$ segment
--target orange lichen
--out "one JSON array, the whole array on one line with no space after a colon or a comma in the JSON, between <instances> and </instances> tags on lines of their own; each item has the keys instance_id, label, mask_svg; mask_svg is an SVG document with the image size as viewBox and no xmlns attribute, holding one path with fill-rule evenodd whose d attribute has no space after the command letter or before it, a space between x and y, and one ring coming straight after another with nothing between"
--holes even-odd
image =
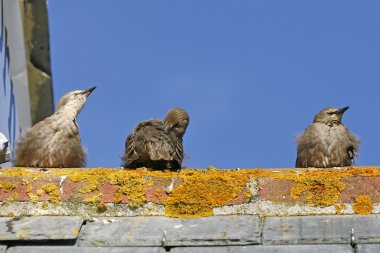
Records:
<instances>
[{"instance_id":1,"label":"orange lichen","mask_svg":"<svg viewBox=\"0 0 380 253\"><path fill-rule=\"evenodd\" d=\"M370 196L368 195L360 195L362 196L358 196L355 200L356 203L353 206L353 210L358 214L363 214L365 215L370 214L373 209L374 205L373 204Z\"/></svg>"},{"instance_id":2,"label":"orange lichen","mask_svg":"<svg viewBox=\"0 0 380 253\"><path fill-rule=\"evenodd\" d=\"M297 185L291 189L291 194L290 192L292 198L299 198L302 194L306 193L306 198L307 202L311 205L318 206L327 206L332 205L336 203L340 196L341 191L345 190L346 184L340 180L342 176L331 171L325 170L327 171L312 171L301 174L296 176L295 179Z\"/></svg>"},{"instance_id":3,"label":"orange lichen","mask_svg":"<svg viewBox=\"0 0 380 253\"><path fill-rule=\"evenodd\" d=\"M315 206L335 206L337 213L341 212L344 208L337 203L341 193L346 188L345 178L350 177L380 177L380 169L367 167L334 169L283 169L279 170L259 169L221 170L211 167L206 170L186 169L179 173L173 172L152 171L145 169L130 170L97 168L93 169L50 169L46 171L40 171L36 169L14 168L1 168L0 173L0 192L19 191L25 191L31 202L36 202L41 195L46 192L50 201L56 204L61 200L60 192L56 184L50 183L32 193L33 187L41 184L34 184L32 180L46 179L50 182L58 182L56 176L66 176L70 180L76 183L74 187L72 196L84 203L101 205L97 209L101 210L106 204L96 201L89 201L89 199L101 193L112 185L111 189L115 189L114 198L114 203L120 203L125 199L131 208L142 207L148 201L146 195L153 194L154 203L165 205L166 216L183 217L195 217L212 215L215 207L248 201L252 196L252 192L261 189L250 189L249 183L251 179L255 180L266 177L275 180L293 181L288 184L292 189L283 195L292 196L295 202L306 203ZM358 199L356 204L363 213L364 204L372 202ZM16 177L20 177L24 184L23 188L17 189L22 185L13 183ZM175 180L170 190L166 189L170 178Z\"/></svg>"},{"instance_id":4,"label":"orange lichen","mask_svg":"<svg viewBox=\"0 0 380 253\"><path fill-rule=\"evenodd\" d=\"M61 197L59 189L55 184L51 183L44 185L42 188L49 197L48 197L51 202L56 205L61 201Z\"/></svg>"},{"instance_id":5,"label":"orange lichen","mask_svg":"<svg viewBox=\"0 0 380 253\"><path fill-rule=\"evenodd\" d=\"M211 170L187 170L180 173L179 177L184 181L173 190L165 201L166 215L172 217L196 217L213 215L213 208L225 205L234 200L238 196L246 191L247 191L246 185L249 181L249 177L242 173L233 173L225 171L209 169Z\"/></svg>"}]
</instances>

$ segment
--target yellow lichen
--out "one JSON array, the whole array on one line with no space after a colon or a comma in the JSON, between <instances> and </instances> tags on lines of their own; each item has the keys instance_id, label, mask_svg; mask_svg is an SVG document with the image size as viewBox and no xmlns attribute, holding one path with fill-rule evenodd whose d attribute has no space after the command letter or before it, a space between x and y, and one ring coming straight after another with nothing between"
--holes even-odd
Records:
<instances>
[{"instance_id":1,"label":"yellow lichen","mask_svg":"<svg viewBox=\"0 0 380 253\"><path fill-rule=\"evenodd\" d=\"M74 182L78 182L84 180L88 182L88 185L78 191L81 193L89 193L97 190L104 184L105 178L105 174L107 173L107 169L93 169L85 172L83 171L79 171L75 173L68 173L67 176Z\"/></svg>"},{"instance_id":2,"label":"yellow lichen","mask_svg":"<svg viewBox=\"0 0 380 253\"><path fill-rule=\"evenodd\" d=\"M43 208L41 209L47 210L49 208L49 204L47 202L43 202L41 206Z\"/></svg>"},{"instance_id":3,"label":"yellow lichen","mask_svg":"<svg viewBox=\"0 0 380 253\"><path fill-rule=\"evenodd\" d=\"M140 176L135 176L126 174L124 177L112 177L110 181L111 184L121 185L120 186L117 190L117 193L126 195L127 198L129 202L128 201L129 206L133 208L140 207L146 203L147 201L145 196L146 194L146 188L148 184L148 180L147 180ZM120 201L120 195L117 195L119 198Z\"/></svg>"},{"instance_id":4,"label":"yellow lichen","mask_svg":"<svg viewBox=\"0 0 380 253\"><path fill-rule=\"evenodd\" d=\"M358 196L355 200L356 203L353 206L353 210L358 214L362 214L366 215L371 213L373 209L374 205L373 204L370 196L368 195L360 195L362 196Z\"/></svg>"},{"instance_id":5,"label":"yellow lichen","mask_svg":"<svg viewBox=\"0 0 380 253\"><path fill-rule=\"evenodd\" d=\"M156 197L160 197L161 195L161 189L157 188L154 192L154 194Z\"/></svg>"},{"instance_id":6,"label":"yellow lichen","mask_svg":"<svg viewBox=\"0 0 380 253\"><path fill-rule=\"evenodd\" d=\"M116 192L114 195L114 203L121 203L123 199L122 196L124 196L120 193Z\"/></svg>"},{"instance_id":7,"label":"yellow lichen","mask_svg":"<svg viewBox=\"0 0 380 253\"><path fill-rule=\"evenodd\" d=\"M12 183L13 182L3 181L5 182L0 182L0 190L1 190L7 193L8 192L12 191L12 190L16 189L16 184Z\"/></svg>"},{"instance_id":8,"label":"yellow lichen","mask_svg":"<svg viewBox=\"0 0 380 253\"><path fill-rule=\"evenodd\" d=\"M171 173L154 172L150 172L145 169L139 169L131 171L121 170L116 170L97 168L98 169L84 170L73 170L69 169L59 170L52 170L51 173L59 175L65 175L73 181L76 182L83 181L88 183L83 188L79 189L79 193L88 193L100 190L101 187L107 182L113 185L120 186L114 196L115 203L118 203L122 201L122 195L126 195L129 204L132 208L139 207L146 203L146 187L153 184L152 180L145 179L149 176L161 175L164 177L170 177Z\"/></svg>"},{"instance_id":9,"label":"yellow lichen","mask_svg":"<svg viewBox=\"0 0 380 253\"><path fill-rule=\"evenodd\" d=\"M56 205L61 201L61 197L59 188L54 184L52 183L51 183L44 185L42 188L49 197L48 198L52 203Z\"/></svg>"},{"instance_id":10,"label":"yellow lichen","mask_svg":"<svg viewBox=\"0 0 380 253\"><path fill-rule=\"evenodd\" d=\"M9 204L12 202L17 201L19 197L18 193L16 192L12 194L13 195L4 200L4 204L8 205Z\"/></svg>"},{"instance_id":11,"label":"yellow lichen","mask_svg":"<svg viewBox=\"0 0 380 253\"><path fill-rule=\"evenodd\" d=\"M28 192L27 194L32 203L37 203L39 199L38 196L32 193Z\"/></svg>"},{"instance_id":12,"label":"yellow lichen","mask_svg":"<svg viewBox=\"0 0 380 253\"><path fill-rule=\"evenodd\" d=\"M79 234L79 232L77 228L73 228L72 230L74 234L74 237L77 237Z\"/></svg>"},{"instance_id":13,"label":"yellow lichen","mask_svg":"<svg viewBox=\"0 0 380 253\"><path fill-rule=\"evenodd\" d=\"M77 182L73 189L73 197L77 198L84 203L99 205L100 211L106 204L96 201L92 202L88 200L111 186L116 189L114 196L114 203L119 203L126 199L130 207L140 207L146 203L147 189L155 183L159 188L149 193L155 196L155 203L165 205L166 215L178 217L194 217L212 215L214 207L238 203L253 196L248 184L250 179L255 180L266 177L275 180L293 181L294 185L289 192L281 194L290 196L297 202L303 203L306 201L309 205L318 206L335 206L338 213L344 208L337 203L346 184L344 179L357 176L368 177L380 177L380 169L371 167L332 169L285 169L276 171L265 169L219 170L214 167L210 167L206 170L185 169L178 173L172 172L152 171L145 169L129 170L97 168L93 169L50 169L46 171L41 171L34 169L27 170L23 168L1 168L1 177L0 188L2 192L9 192L14 190L20 192L25 191L25 187L18 189L22 185L12 183L15 177L21 177L26 188L26 192L32 202L37 201L39 196L46 192L50 201L56 204L62 200L57 186L53 184L48 184L32 193L33 187L39 184L31 184L31 180L39 180L43 177L65 176L73 182ZM177 179L174 187L165 193L160 181L165 182L171 178ZM363 201L359 199L356 204L363 209L363 203L367 203L368 207L371 201ZM8 202L18 198L13 196L8 198ZM8 176L10 181L4 181Z\"/></svg>"},{"instance_id":14,"label":"yellow lichen","mask_svg":"<svg viewBox=\"0 0 380 253\"><path fill-rule=\"evenodd\" d=\"M27 170L24 168L4 168L3 171L2 176L8 177L23 176L31 175L32 173L32 172Z\"/></svg>"},{"instance_id":15,"label":"yellow lichen","mask_svg":"<svg viewBox=\"0 0 380 253\"><path fill-rule=\"evenodd\" d=\"M101 196L104 194L100 193L97 193L99 194L95 194L92 196L84 199L85 204L86 203L94 203L99 201Z\"/></svg>"},{"instance_id":16,"label":"yellow lichen","mask_svg":"<svg viewBox=\"0 0 380 253\"><path fill-rule=\"evenodd\" d=\"M341 204L335 204L334 207L335 209L337 214L341 214L342 212L342 210L346 209L346 205L343 203L339 203Z\"/></svg>"},{"instance_id":17,"label":"yellow lichen","mask_svg":"<svg viewBox=\"0 0 380 253\"><path fill-rule=\"evenodd\" d=\"M97 207L97 211L100 212L105 212L108 208L108 206L103 202L99 202L96 207Z\"/></svg>"}]
</instances>

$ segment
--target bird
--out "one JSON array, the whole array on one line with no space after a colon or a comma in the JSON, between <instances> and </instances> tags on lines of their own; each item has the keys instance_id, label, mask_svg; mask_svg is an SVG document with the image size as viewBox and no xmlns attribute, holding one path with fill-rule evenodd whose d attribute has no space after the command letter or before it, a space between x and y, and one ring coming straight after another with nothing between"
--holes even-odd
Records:
<instances>
[{"instance_id":1,"label":"bird","mask_svg":"<svg viewBox=\"0 0 380 253\"><path fill-rule=\"evenodd\" d=\"M85 166L86 162L86 153L81 143L77 121L77 117L84 105L88 96L93 92L96 86L83 90L75 90L64 95L58 102L56 111L52 115L37 123L23 135L17 143L15 149L14 165L17 167L23 166L28 167L53 168L81 168Z\"/></svg>"},{"instance_id":2,"label":"bird","mask_svg":"<svg viewBox=\"0 0 380 253\"><path fill-rule=\"evenodd\" d=\"M189 123L190 118L186 111L180 108L173 108L168 111L164 120L153 119L141 122L136 126L131 134L126 138L125 145L125 154L122 159L124 168L133 169L144 167L156 170L167 170L176 171L181 170L183 158L183 138Z\"/></svg>"},{"instance_id":3,"label":"bird","mask_svg":"<svg viewBox=\"0 0 380 253\"><path fill-rule=\"evenodd\" d=\"M315 167L318 168L325 168L351 166L355 157L358 155L358 151L360 144L359 138L350 132L348 128L342 124L342 117L345 111L349 110L349 107L344 107L340 109L329 107L318 112L314 119L312 124L306 128L304 132L298 137L297 144L298 144L297 151L296 167L301 168Z\"/></svg>"}]
</instances>

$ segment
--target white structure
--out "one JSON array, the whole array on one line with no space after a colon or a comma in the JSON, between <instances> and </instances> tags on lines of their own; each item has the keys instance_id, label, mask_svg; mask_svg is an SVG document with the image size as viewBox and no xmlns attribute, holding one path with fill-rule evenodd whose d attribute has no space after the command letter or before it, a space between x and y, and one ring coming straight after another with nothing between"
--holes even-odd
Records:
<instances>
[{"instance_id":1,"label":"white structure","mask_svg":"<svg viewBox=\"0 0 380 253\"><path fill-rule=\"evenodd\" d=\"M31 52L31 48L38 48L31 44L32 39L43 37L36 27L47 27L47 19L41 26L39 21L33 20L33 15L26 12L26 9L40 8L40 4L46 6L45 0L40 0L25 2L21 0L0 0L0 104L0 131L8 141L8 148L12 151L18 138L23 131L31 127L33 118L32 111L33 101L37 101L39 96L35 94L31 99L31 95L34 88L41 90L39 83L30 83L28 75L34 75L36 67L30 65ZM47 16L46 11L40 10L39 14ZM0 159L0 163L6 158L4 153ZM40 108L35 106L34 111L42 111ZM45 61L46 65L50 66L50 60ZM38 52L32 56L38 59ZM29 38L25 38L25 34L31 34ZM48 43L48 33L46 38L42 38ZM52 99L49 103L52 109ZM49 83L50 92L51 94L51 83ZM25 8L28 3L30 8ZM30 25L37 23L37 26Z\"/></svg>"}]
</instances>

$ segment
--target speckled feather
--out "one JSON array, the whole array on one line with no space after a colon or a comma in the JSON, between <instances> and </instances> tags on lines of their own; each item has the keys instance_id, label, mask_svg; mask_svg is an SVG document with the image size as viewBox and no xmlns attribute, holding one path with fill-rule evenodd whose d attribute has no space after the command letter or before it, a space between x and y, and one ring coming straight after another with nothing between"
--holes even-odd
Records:
<instances>
[{"instance_id":1,"label":"speckled feather","mask_svg":"<svg viewBox=\"0 0 380 253\"><path fill-rule=\"evenodd\" d=\"M335 108L326 108L317 114L313 122L299 137L297 141L298 145L296 167L301 167L305 168L310 167L324 168L333 167L351 166L354 158L357 154L360 143L360 140L355 135L351 134L347 127L341 123L342 114L349 108L344 108L343 112L334 118L331 114L334 110L340 110Z\"/></svg>"},{"instance_id":2,"label":"speckled feather","mask_svg":"<svg viewBox=\"0 0 380 253\"><path fill-rule=\"evenodd\" d=\"M125 145L125 155L123 158L125 168L131 168L146 167L156 169L165 170L163 169L177 170L181 168L183 157L183 152L182 137L186 130L189 120L187 113L177 107L169 111L164 121L155 119L142 122L136 126L132 134L127 137Z\"/></svg>"},{"instance_id":3,"label":"speckled feather","mask_svg":"<svg viewBox=\"0 0 380 253\"><path fill-rule=\"evenodd\" d=\"M95 88L84 91L74 91L69 93L62 97L58 104L57 110L54 114L33 126L31 129L26 132L18 142L15 151L14 166L45 167L51 168L68 167L84 167L86 162L86 154L81 144L78 127L76 122L76 118L84 105L87 97Z\"/></svg>"}]
</instances>

